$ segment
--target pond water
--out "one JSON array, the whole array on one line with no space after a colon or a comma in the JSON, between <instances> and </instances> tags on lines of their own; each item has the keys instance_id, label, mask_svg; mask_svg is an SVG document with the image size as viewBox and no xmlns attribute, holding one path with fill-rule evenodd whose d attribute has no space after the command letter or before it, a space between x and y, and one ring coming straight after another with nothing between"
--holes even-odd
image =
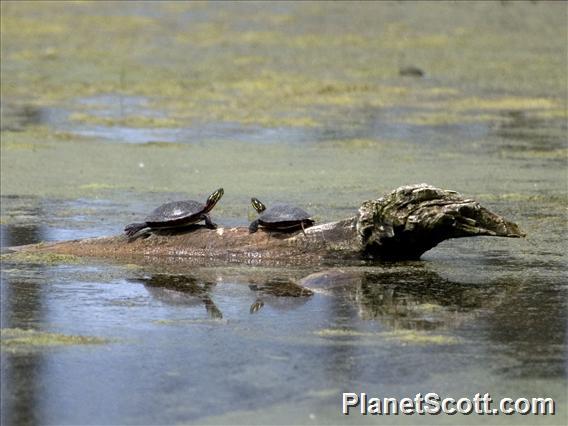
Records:
<instances>
[{"instance_id":1,"label":"pond water","mask_svg":"<svg viewBox=\"0 0 568 426\"><path fill-rule=\"evenodd\" d=\"M492 398L551 397L558 403L556 416L437 416L435 423L567 424L568 262L566 256L567 160L566 89L566 4L556 3L364 3L220 3L2 3L1 247L116 234L163 202L185 198L202 199L221 185L226 193L211 214L220 226L246 226L254 216L249 197L256 196L268 204L281 201L297 203L323 222L353 216L362 200L377 198L400 185L423 182L456 190L520 225L527 234L525 239L474 238L444 242L415 262L336 264L286 268L177 259L100 259L3 257L1 278L2 374L1 424L244 424L433 423L431 416L342 416L342 392L364 392L373 397L409 397L430 392L457 398L489 393ZM403 65L423 68L424 77L399 76Z\"/></svg>"}]
</instances>

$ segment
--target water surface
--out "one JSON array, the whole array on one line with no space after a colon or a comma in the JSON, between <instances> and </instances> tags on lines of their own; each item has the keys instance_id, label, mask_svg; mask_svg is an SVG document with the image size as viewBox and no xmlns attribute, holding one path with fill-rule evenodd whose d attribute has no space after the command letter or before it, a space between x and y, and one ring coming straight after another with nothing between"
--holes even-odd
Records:
<instances>
[{"instance_id":1,"label":"water surface","mask_svg":"<svg viewBox=\"0 0 568 426\"><path fill-rule=\"evenodd\" d=\"M2 260L1 288L2 362L2 424L216 424L433 423L430 417L345 417L340 414L341 392L363 392L380 397L406 397L429 392L456 398L488 392L494 397L553 397L559 406L557 416L436 417L436 423L566 424L567 249L566 238L566 11L563 3L287 3L40 3L2 2L1 247L120 233L125 224L139 220L160 203L185 198L202 199L222 185L226 193L211 215L221 226L245 226L255 217L248 201L254 195L266 203L295 202L321 222L352 216L363 199L376 198L400 185L423 182L458 191L522 226L528 237L521 240L478 238L443 242L416 262L326 265L308 268L270 268L262 265L210 264L172 259L159 264L147 258L132 263L59 257ZM425 70L422 78L399 76L399 68L411 65Z\"/></svg>"}]
</instances>

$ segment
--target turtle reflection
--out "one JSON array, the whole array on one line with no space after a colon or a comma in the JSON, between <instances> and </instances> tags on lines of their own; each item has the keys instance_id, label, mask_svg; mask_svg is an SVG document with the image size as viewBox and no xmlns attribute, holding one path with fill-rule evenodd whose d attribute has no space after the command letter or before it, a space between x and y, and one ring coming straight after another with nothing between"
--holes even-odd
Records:
<instances>
[{"instance_id":1,"label":"turtle reflection","mask_svg":"<svg viewBox=\"0 0 568 426\"><path fill-rule=\"evenodd\" d=\"M138 279L136 281L143 283L147 291L156 299L164 303L171 305L176 305L195 306L204 305L209 317L213 319L220 319L223 317L222 313L210 297L210 293L215 284L211 282L203 282L192 276L183 275L157 274L152 276Z\"/></svg>"},{"instance_id":2,"label":"turtle reflection","mask_svg":"<svg viewBox=\"0 0 568 426\"><path fill-rule=\"evenodd\" d=\"M493 308L502 303L510 292L510 286L491 286L459 283L447 280L432 271L408 269L366 272L333 270L317 273L304 278L301 283L315 292L342 298L356 307L358 316L365 320L377 320L388 325L394 329L431 330L442 328L454 328L488 308Z\"/></svg>"},{"instance_id":3,"label":"turtle reflection","mask_svg":"<svg viewBox=\"0 0 568 426\"><path fill-rule=\"evenodd\" d=\"M285 311L296 307L306 302L309 296L313 295L312 291L302 286L287 278L272 278L261 284L250 284L249 289L256 293L257 298L250 308L250 314L257 313L265 304L265 303L276 309Z\"/></svg>"}]
</instances>

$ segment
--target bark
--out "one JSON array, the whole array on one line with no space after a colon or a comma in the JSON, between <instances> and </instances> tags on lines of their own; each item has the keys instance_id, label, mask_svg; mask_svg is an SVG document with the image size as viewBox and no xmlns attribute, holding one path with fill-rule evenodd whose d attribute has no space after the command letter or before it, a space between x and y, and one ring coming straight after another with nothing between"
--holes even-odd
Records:
<instances>
[{"instance_id":1,"label":"bark","mask_svg":"<svg viewBox=\"0 0 568 426\"><path fill-rule=\"evenodd\" d=\"M362 258L385 259L417 259L425 252L446 239L476 236L523 237L524 233L514 224L454 191L439 189L426 184L401 187L381 198L363 202L356 216L339 221L319 225L291 234L260 232L250 234L247 227L210 229L197 225L180 232L153 232L147 237L129 241L124 235L28 246L22 250L44 251L83 256L122 258L141 256L161 258L165 256L179 258L204 259L256 263L288 264L293 263L302 264L330 259L358 259Z\"/></svg>"}]
</instances>

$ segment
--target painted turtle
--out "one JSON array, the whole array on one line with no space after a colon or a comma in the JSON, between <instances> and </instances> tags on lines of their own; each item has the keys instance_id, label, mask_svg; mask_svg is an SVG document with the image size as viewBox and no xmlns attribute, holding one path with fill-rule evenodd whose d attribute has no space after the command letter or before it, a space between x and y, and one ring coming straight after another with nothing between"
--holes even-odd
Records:
<instances>
[{"instance_id":1,"label":"painted turtle","mask_svg":"<svg viewBox=\"0 0 568 426\"><path fill-rule=\"evenodd\" d=\"M179 201L167 203L155 209L146 217L142 223L133 223L126 226L124 231L127 236L132 237L140 231L146 228L153 229L179 228L205 220L205 225L210 229L216 229L217 225L212 222L208 214L214 207L224 193L223 188L219 188L209 196L205 204L193 200Z\"/></svg>"},{"instance_id":2,"label":"painted turtle","mask_svg":"<svg viewBox=\"0 0 568 426\"><path fill-rule=\"evenodd\" d=\"M254 208L260 215L257 219L250 224L248 232L253 233L257 231L259 226L271 231L289 232L307 228L312 226L314 222L306 211L298 207L285 204L277 204L267 209L265 205L256 198L251 198L251 203Z\"/></svg>"}]
</instances>

